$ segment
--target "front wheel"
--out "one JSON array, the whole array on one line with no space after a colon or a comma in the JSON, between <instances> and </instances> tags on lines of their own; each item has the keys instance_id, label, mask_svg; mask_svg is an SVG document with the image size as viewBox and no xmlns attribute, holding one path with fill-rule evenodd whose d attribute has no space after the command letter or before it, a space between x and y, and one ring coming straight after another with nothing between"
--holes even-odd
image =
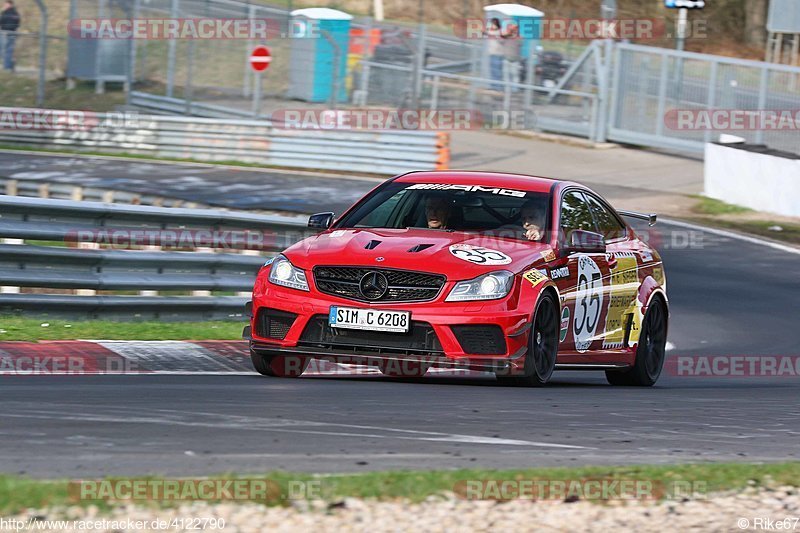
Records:
<instances>
[{"instance_id":1,"label":"front wheel","mask_svg":"<svg viewBox=\"0 0 800 533\"><path fill-rule=\"evenodd\" d=\"M295 378L300 376L305 370L309 363L309 359L305 357L293 356L283 356L277 355L269 356L260 354L250 349L251 360L256 371L262 375L273 377Z\"/></svg>"},{"instance_id":2,"label":"front wheel","mask_svg":"<svg viewBox=\"0 0 800 533\"><path fill-rule=\"evenodd\" d=\"M631 369L624 371L606 371L606 378L611 385L626 386L651 386L655 384L660 375L665 358L667 330L667 316L666 307L660 298L656 297L645 315L640 333L635 362Z\"/></svg>"},{"instance_id":3,"label":"front wheel","mask_svg":"<svg viewBox=\"0 0 800 533\"><path fill-rule=\"evenodd\" d=\"M522 376L497 376L498 381L506 385L527 386L542 386L550 379L555 368L558 348L560 320L556 302L552 295L548 293L542 296L537 305L533 320L533 326L529 337L528 350L526 354L524 365L524 371Z\"/></svg>"}]
</instances>

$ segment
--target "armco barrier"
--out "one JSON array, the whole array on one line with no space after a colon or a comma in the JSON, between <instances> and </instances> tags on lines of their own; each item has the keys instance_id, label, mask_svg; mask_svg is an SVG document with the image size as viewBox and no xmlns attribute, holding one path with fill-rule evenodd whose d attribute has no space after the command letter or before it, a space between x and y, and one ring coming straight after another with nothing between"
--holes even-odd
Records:
<instances>
[{"instance_id":1,"label":"armco barrier","mask_svg":"<svg viewBox=\"0 0 800 533\"><path fill-rule=\"evenodd\" d=\"M25 120L15 123L7 118L0 121L0 144L154 156L166 158L184 158L205 161L234 161L284 167L389 174L395 174L415 170L447 169L449 161L449 134L433 131L385 130L279 129L267 121L231 120L212 118L131 115L123 119L121 114L91 114L84 127L28 127ZM5 118L39 110L0 108Z\"/></svg>"},{"instance_id":2,"label":"armco barrier","mask_svg":"<svg viewBox=\"0 0 800 533\"><path fill-rule=\"evenodd\" d=\"M0 247L0 315L17 312L42 315L130 318L143 317L177 320L242 316L247 297L224 294L211 296L211 292L244 293L251 290L255 275L266 258L308 234L304 219L290 217L266 216L240 212L200 209L166 208L4 196L0 196L0 240L6 241ZM187 295L147 295L153 291L179 292ZM26 241L51 241L44 245L27 244ZM53 245L52 241L65 241L63 246ZM197 290L209 295L198 296Z\"/></svg>"}]
</instances>

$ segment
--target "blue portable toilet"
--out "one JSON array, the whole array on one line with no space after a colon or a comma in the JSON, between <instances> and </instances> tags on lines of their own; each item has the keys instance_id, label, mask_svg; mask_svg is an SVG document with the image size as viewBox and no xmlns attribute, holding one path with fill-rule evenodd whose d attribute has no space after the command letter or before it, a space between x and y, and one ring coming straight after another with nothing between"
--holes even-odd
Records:
<instances>
[{"instance_id":1,"label":"blue portable toilet","mask_svg":"<svg viewBox=\"0 0 800 533\"><path fill-rule=\"evenodd\" d=\"M346 79L347 71L347 56L349 47L351 15L338 10L327 8L306 8L292 11L292 37L291 41L288 97L311 102L326 102L332 99L334 81L338 86L337 102L347 101Z\"/></svg>"},{"instance_id":2,"label":"blue portable toilet","mask_svg":"<svg viewBox=\"0 0 800 533\"><path fill-rule=\"evenodd\" d=\"M518 25L521 41L520 54L523 61L529 65L528 71L532 71L532 63L536 58L536 51L542 36L544 13L534 8L523 5L506 3L487 6L483 8L485 15L485 26L488 30L490 21L494 18L499 19L503 30L511 23ZM488 61L483 60L482 75L488 76ZM488 39L484 46L484 58L487 56Z\"/></svg>"}]
</instances>

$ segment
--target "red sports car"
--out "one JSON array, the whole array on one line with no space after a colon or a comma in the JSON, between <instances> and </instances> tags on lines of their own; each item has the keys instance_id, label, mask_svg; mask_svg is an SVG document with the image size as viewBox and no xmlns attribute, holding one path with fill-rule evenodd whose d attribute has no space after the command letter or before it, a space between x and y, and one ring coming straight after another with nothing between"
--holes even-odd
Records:
<instances>
[{"instance_id":1,"label":"red sports car","mask_svg":"<svg viewBox=\"0 0 800 533\"><path fill-rule=\"evenodd\" d=\"M408 173L383 182L337 219L330 212L311 216L308 226L321 232L293 245L260 269L248 307L252 323L245 329L255 370L269 376L298 377L313 359L371 365L392 376L421 376L431 367L491 371L504 383L536 386L548 382L554 370L603 370L611 384L650 386L658 379L664 360L669 315L664 270L658 252L641 239L619 214L655 221L655 216L615 211L600 195L576 183L528 176L482 172L441 171Z\"/></svg>"}]
</instances>

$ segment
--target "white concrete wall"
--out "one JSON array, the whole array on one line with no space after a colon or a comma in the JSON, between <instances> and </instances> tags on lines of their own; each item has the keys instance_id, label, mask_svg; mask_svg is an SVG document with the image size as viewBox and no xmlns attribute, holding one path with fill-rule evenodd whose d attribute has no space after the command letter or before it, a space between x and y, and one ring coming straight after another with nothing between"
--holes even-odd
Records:
<instances>
[{"instance_id":1,"label":"white concrete wall","mask_svg":"<svg viewBox=\"0 0 800 533\"><path fill-rule=\"evenodd\" d=\"M800 159L793 160L769 155L755 153L722 145L707 143L705 147L704 180L704 195L729 203L775 214L800 217Z\"/></svg>"}]
</instances>

